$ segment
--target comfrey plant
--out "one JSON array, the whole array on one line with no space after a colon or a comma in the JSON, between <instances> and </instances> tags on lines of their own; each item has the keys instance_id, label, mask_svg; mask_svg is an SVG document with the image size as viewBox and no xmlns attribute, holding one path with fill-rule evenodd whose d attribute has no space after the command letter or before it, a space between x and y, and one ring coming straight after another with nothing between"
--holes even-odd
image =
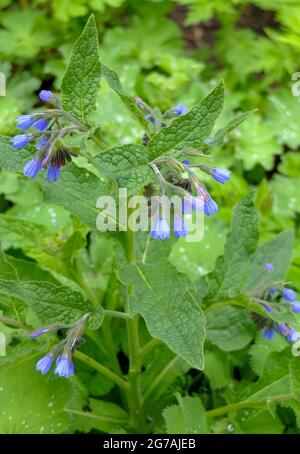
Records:
<instances>
[{"instance_id":1,"label":"comfrey plant","mask_svg":"<svg viewBox=\"0 0 300 454\"><path fill-rule=\"evenodd\" d=\"M59 204L63 209L64 227L57 232L36 220L28 222L11 214L2 213L0 235L6 250L0 253L0 321L8 331L11 341L5 363L11 366L0 374L0 389L6 389L7 402L0 403L5 412L17 388L23 390L12 427L50 433L76 431L143 433L162 432L177 433L179 427L188 433L228 433L227 426L242 432L241 411L245 409L255 418L257 409L267 414L272 425L278 402L298 412L300 372L297 350L300 327L299 303L293 290L285 282L293 246L293 231L285 231L266 243L259 242L259 221L252 190L233 208L231 225L222 254L197 278L188 272L179 272L173 260L175 238L179 239L179 254L183 252L189 236L188 218L201 214L213 224L218 210L218 197L212 197L211 190L224 182L234 195L229 170L214 166L213 151L222 147L225 136L252 113L241 113L220 130L214 128L223 107L224 89L222 80L202 101L188 109L181 103L164 113L125 92L116 73L100 62L96 24L92 16L73 49L59 95L43 89L38 96L50 108L17 117L17 125L23 132L13 138L0 137L0 163L2 168L13 172L17 171L37 180L54 215ZM141 132L141 143L109 147L109 135L98 125L96 103L102 109L100 84L106 84L134 118ZM111 197L116 206L119 189L127 189L128 212L111 220L118 226L118 233L97 231L98 198L103 195ZM143 216L132 199L141 195L147 198L146 213L153 221L151 230L135 232L126 225L126 218ZM174 220L169 220L167 206L159 202L161 197L171 200L176 195L180 204L170 203ZM33 392L37 393L43 418L33 415ZM238 366L242 375L239 381L234 371ZM197 255L197 242L191 250ZM23 250L20 259L14 251ZM249 386L250 366L253 382Z\"/></svg>"}]
</instances>

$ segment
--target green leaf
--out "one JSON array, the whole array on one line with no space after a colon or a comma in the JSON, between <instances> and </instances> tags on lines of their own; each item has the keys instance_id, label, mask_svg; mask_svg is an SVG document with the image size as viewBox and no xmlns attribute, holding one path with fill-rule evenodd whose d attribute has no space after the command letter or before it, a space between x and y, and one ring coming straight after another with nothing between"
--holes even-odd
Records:
<instances>
[{"instance_id":1,"label":"green leaf","mask_svg":"<svg viewBox=\"0 0 300 454\"><path fill-rule=\"evenodd\" d=\"M135 98L129 95L124 92L118 76L114 71L103 65L102 66L103 76L105 77L109 85L120 98L129 111L136 120L140 123L143 128L147 130L149 123L145 118L145 114L138 108Z\"/></svg>"},{"instance_id":2,"label":"green leaf","mask_svg":"<svg viewBox=\"0 0 300 454\"><path fill-rule=\"evenodd\" d=\"M96 98L100 83L101 73L101 66L99 58L98 41L97 31L94 16L91 16L86 25L81 35L78 39L73 48L69 65L62 82L62 104L64 109L78 120L85 125L88 123L88 117L96 108Z\"/></svg>"},{"instance_id":3,"label":"green leaf","mask_svg":"<svg viewBox=\"0 0 300 454\"><path fill-rule=\"evenodd\" d=\"M79 411L67 406L66 411L75 418L74 424L77 430L85 432L90 432L91 429L96 429L106 433L111 433L112 430L119 427L128 426L129 416L121 407L114 403L110 402L93 399L89 399L89 406L91 410L90 412L84 411Z\"/></svg>"},{"instance_id":4,"label":"green leaf","mask_svg":"<svg viewBox=\"0 0 300 454\"><path fill-rule=\"evenodd\" d=\"M228 357L225 353L220 350L211 346L205 350L205 367L204 371L209 380L211 388L214 390L225 387L227 385L228 385L231 379L230 374L230 367Z\"/></svg>"},{"instance_id":5,"label":"green leaf","mask_svg":"<svg viewBox=\"0 0 300 454\"><path fill-rule=\"evenodd\" d=\"M272 170L274 163L274 155L279 155L282 151L282 147L277 142L274 137L274 129L268 124L258 115L254 115L249 117L248 121L235 130L232 135L235 140L235 154L236 158L242 160L245 170L251 170L255 165L259 164L267 170Z\"/></svg>"},{"instance_id":6,"label":"green leaf","mask_svg":"<svg viewBox=\"0 0 300 454\"><path fill-rule=\"evenodd\" d=\"M279 281L284 279L287 273L289 265L291 260L294 237L293 230L288 230L290 231L283 232L272 240L258 247L252 258L252 263L248 283L248 288L249 290L269 284L275 281ZM273 272L268 272L264 270L264 264L265 262L273 264Z\"/></svg>"},{"instance_id":7,"label":"green leaf","mask_svg":"<svg viewBox=\"0 0 300 454\"><path fill-rule=\"evenodd\" d=\"M35 313L42 324L61 323L72 323L79 319L83 314L92 310L91 304L84 298L82 294L62 285L57 286L49 282L18 281L12 280L6 280L0 279L0 294L6 295L24 301Z\"/></svg>"},{"instance_id":8,"label":"green leaf","mask_svg":"<svg viewBox=\"0 0 300 454\"><path fill-rule=\"evenodd\" d=\"M166 424L168 434L203 434L208 433L208 431L205 414L205 410L199 397L194 397L186 396L182 398L180 395L177 395L178 405L169 407L164 410L163 414Z\"/></svg>"},{"instance_id":9,"label":"green leaf","mask_svg":"<svg viewBox=\"0 0 300 454\"><path fill-rule=\"evenodd\" d=\"M150 158L153 159L161 155L166 155L172 153L181 152L186 148L190 147L200 149L213 128L215 122L222 110L224 98L224 85L222 80L203 101L192 108L190 112L177 118L167 127L160 130L148 144Z\"/></svg>"},{"instance_id":10,"label":"green leaf","mask_svg":"<svg viewBox=\"0 0 300 454\"><path fill-rule=\"evenodd\" d=\"M242 113L238 115L230 121L229 122L226 126L218 131L215 135L213 139L209 144L210 149L211 148L216 147L220 147L223 143L225 136L238 126L244 121L251 115L252 115L254 111L250 111L248 112Z\"/></svg>"},{"instance_id":11,"label":"green leaf","mask_svg":"<svg viewBox=\"0 0 300 454\"><path fill-rule=\"evenodd\" d=\"M53 375L48 379L44 377L38 372L35 371L35 361L29 361L12 368L1 370L0 379L1 410L0 415L0 434L45 434L66 433L70 429L71 421L71 417L68 413L64 412L64 407L68 401L72 396L73 386L69 380L63 380Z\"/></svg>"},{"instance_id":12,"label":"green leaf","mask_svg":"<svg viewBox=\"0 0 300 454\"><path fill-rule=\"evenodd\" d=\"M227 306L219 310L207 314L207 332L206 337L221 350L226 352L231 351L240 350L249 344L253 338L256 330L254 323L252 322L248 311L243 309Z\"/></svg>"},{"instance_id":13,"label":"green leaf","mask_svg":"<svg viewBox=\"0 0 300 454\"><path fill-rule=\"evenodd\" d=\"M205 318L200 308L194 299L190 290L192 285L187 277L178 273L167 261L162 261L146 265L139 263L133 263L122 269L119 273L120 280L127 285L134 284L134 290L129 302L131 314L141 313L152 336L160 339L168 345L170 349L179 355L193 367L203 370L203 345L205 333Z\"/></svg>"},{"instance_id":14,"label":"green leaf","mask_svg":"<svg viewBox=\"0 0 300 454\"><path fill-rule=\"evenodd\" d=\"M117 179L119 187L128 189L128 195L134 194L138 194L141 189L152 181L154 177L154 174L149 164L148 165L149 160L147 150L145 147L137 145L123 145L125 146L113 148L95 158L105 170L113 175L113 177Z\"/></svg>"},{"instance_id":15,"label":"green leaf","mask_svg":"<svg viewBox=\"0 0 300 454\"><path fill-rule=\"evenodd\" d=\"M280 335L276 333L271 341L265 339L261 332L256 335L255 343L250 347L249 352L251 368L259 377L262 376L268 356L273 352L278 352L283 351L286 347L286 340Z\"/></svg>"},{"instance_id":16,"label":"green leaf","mask_svg":"<svg viewBox=\"0 0 300 454\"><path fill-rule=\"evenodd\" d=\"M219 257L216 263L215 270L207 276L209 291L206 301L219 300L233 297L243 292L246 286L251 266L250 259L256 248L258 237L258 218L253 199L254 194L252 193L243 198L234 209L233 216L232 228L228 235L223 256Z\"/></svg>"}]
</instances>

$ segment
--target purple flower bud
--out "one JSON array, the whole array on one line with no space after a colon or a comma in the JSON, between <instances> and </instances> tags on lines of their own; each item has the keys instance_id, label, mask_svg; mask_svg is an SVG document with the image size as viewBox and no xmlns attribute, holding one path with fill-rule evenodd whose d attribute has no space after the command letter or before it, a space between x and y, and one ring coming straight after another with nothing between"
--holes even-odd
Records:
<instances>
[{"instance_id":1,"label":"purple flower bud","mask_svg":"<svg viewBox=\"0 0 300 454\"><path fill-rule=\"evenodd\" d=\"M27 145L28 143L32 138L29 134L19 134L21 135L14 136L11 140L13 147L17 149L20 149Z\"/></svg>"},{"instance_id":2,"label":"purple flower bud","mask_svg":"<svg viewBox=\"0 0 300 454\"><path fill-rule=\"evenodd\" d=\"M52 96L52 92L48 90L41 90L39 94L39 98L44 102L48 102Z\"/></svg>"},{"instance_id":3,"label":"purple flower bud","mask_svg":"<svg viewBox=\"0 0 300 454\"><path fill-rule=\"evenodd\" d=\"M272 313L272 308L266 304L263 304L264 307L266 311L270 313L271 311Z\"/></svg>"},{"instance_id":4,"label":"purple flower bud","mask_svg":"<svg viewBox=\"0 0 300 454\"><path fill-rule=\"evenodd\" d=\"M186 106L182 103L181 103L177 105L174 109L175 114L178 115L183 115L189 112L189 111Z\"/></svg>"},{"instance_id":5,"label":"purple flower bud","mask_svg":"<svg viewBox=\"0 0 300 454\"><path fill-rule=\"evenodd\" d=\"M45 328L40 328L36 330L29 334L31 335L28 335L32 338L35 338L47 332L47 329Z\"/></svg>"},{"instance_id":6,"label":"purple flower bud","mask_svg":"<svg viewBox=\"0 0 300 454\"><path fill-rule=\"evenodd\" d=\"M46 177L48 181L57 181L60 177L60 167L56 166L50 166L47 171Z\"/></svg>"},{"instance_id":7,"label":"purple flower bud","mask_svg":"<svg viewBox=\"0 0 300 454\"><path fill-rule=\"evenodd\" d=\"M213 138L212 137L208 137L204 140L204 144L209 145L213 140Z\"/></svg>"},{"instance_id":8,"label":"purple flower bud","mask_svg":"<svg viewBox=\"0 0 300 454\"><path fill-rule=\"evenodd\" d=\"M265 339L270 340L273 338L274 334L274 333L273 329L266 327L265 327L263 331L263 337L264 335Z\"/></svg>"},{"instance_id":9,"label":"purple flower bud","mask_svg":"<svg viewBox=\"0 0 300 454\"><path fill-rule=\"evenodd\" d=\"M46 145L48 140L47 139L44 135L40 140L36 146L36 149L39 151L42 147Z\"/></svg>"},{"instance_id":10,"label":"purple flower bud","mask_svg":"<svg viewBox=\"0 0 300 454\"><path fill-rule=\"evenodd\" d=\"M33 126L35 126L33 127L39 131L43 131L48 128L49 123L46 119L42 118L41 118L35 122Z\"/></svg>"},{"instance_id":11,"label":"purple flower bud","mask_svg":"<svg viewBox=\"0 0 300 454\"><path fill-rule=\"evenodd\" d=\"M291 308L293 312L298 313L300 313L300 301L293 301L292 305L291 303Z\"/></svg>"},{"instance_id":12,"label":"purple flower bud","mask_svg":"<svg viewBox=\"0 0 300 454\"><path fill-rule=\"evenodd\" d=\"M269 272L272 272L273 270L273 265L271 263L265 262L264 265L264 269Z\"/></svg>"},{"instance_id":13,"label":"purple flower bud","mask_svg":"<svg viewBox=\"0 0 300 454\"><path fill-rule=\"evenodd\" d=\"M191 164L192 163L188 160L185 160L181 162L183 163L183 164L187 166Z\"/></svg>"},{"instance_id":14,"label":"purple flower bud","mask_svg":"<svg viewBox=\"0 0 300 454\"><path fill-rule=\"evenodd\" d=\"M288 340L292 343L296 342L298 340L299 336L296 332L294 328L290 327L289 335L287 337Z\"/></svg>"},{"instance_id":15,"label":"purple flower bud","mask_svg":"<svg viewBox=\"0 0 300 454\"><path fill-rule=\"evenodd\" d=\"M218 207L217 203L213 200L209 194L207 194L207 196L204 201L204 213L208 216L209 216L214 213L217 213L218 211Z\"/></svg>"},{"instance_id":16,"label":"purple flower bud","mask_svg":"<svg viewBox=\"0 0 300 454\"><path fill-rule=\"evenodd\" d=\"M44 375L51 369L53 360L53 357L50 353L39 360L36 364L36 370L41 372Z\"/></svg>"},{"instance_id":17,"label":"purple flower bud","mask_svg":"<svg viewBox=\"0 0 300 454\"><path fill-rule=\"evenodd\" d=\"M223 184L230 179L230 171L226 169L220 168L214 168L211 170L211 174L214 179L219 182Z\"/></svg>"},{"instance_id":18,"label":"purple flower bud","mask_svg":"<svg viewBox=\"0 0 300 454\"><path fill-rule=\"evenodd\" d=\"M56 367L54 373L55 374L66 378L74 375L74 365L72 359L68 355L64 354L63 355L59 355L56 362Z\"/></svg>"},{"instance_id":19,"label":"purple flower bud","mask_svg":"<svg viewBox=\"0 0 300 454\"><path fill-rule=\"evenodd\" d=\"M282 292L282 297L288 301L292 301L291 302L295 300L296 298L296 294L292 289L288 288L284 288Z\"/></svg>"},{"instance_id":20,"label":"purple flower bud","mask_svg":"<svg viewBox=\"0 0 300 454\"><path fill-rule=\"evenodd\" d=\"M174 220L174 232L177 238L184 237L186 237L188 233L188 230L182 217L177 215L175 215Z\"/></svg>"},{"instance_id":21,"label":"purple flower bud","mask_svg":"<svg viewBox=\"0 0 300 454\"><path fill-rule=\"evenodd\" d=\"M23 130L25 130L31 127L33 124L35 120L33 116L29 114L25 115L22 115L17 117L17 127Z\"/></svg>"},{"instance_id":22,"label":"purple flower bud","mask_svg":"<svg viewBox=\"0 0 300 454\"><path fill-rule=\"evenodd\" d=\"M290 330L288 326L284 323L281 323L279 327L280 332L284 337L285 335L285 337L289 335Z\"/></svg>"},{"instance_id":23,"label":"purple flower bud","mask_svg":"<svg viewBox=\"0 0 300 454\"><path fill-rule=\"evenodd\" d=\"M25 164L23 172L25 177L26 176L30 177L33 179L35 178L42 166L42 160L39 161L35 158L33 158L33 159Z\"/></svg>"},{"instance_id":24,"label":"purple flower bud","mask_svg":"<svg viewBox=\"0 0 300 454\"><path fill-rule=\"evenodd\" d=\"M151 114L147 114L146 116L145 114L145 118L148 122L149 120L154 126L156 122L155 121L155 120Z\"/></svg>"},{"instance_id":25,"label":"purple flower bud","mask_svg":"<svg viewBox=\"0 0 300 454\"><path fill-rule=\"evenodd\" d=\"M270 291L269 292L270 296L273 296L277 294L278 293L278 289L272 288L268 290Z\"/></svg>"},{"instance_id":26,"label":"purple flower bud","mask_svg":"<svg viewBox=\"0 0 300 454\"><path fill-rule=\"evenodd\" d=\"M170 237L170 228L165 218L160 218L156 220L155 220L151 233L151 237L155 239L163 240Z\"/></svg>"}]
</instances>

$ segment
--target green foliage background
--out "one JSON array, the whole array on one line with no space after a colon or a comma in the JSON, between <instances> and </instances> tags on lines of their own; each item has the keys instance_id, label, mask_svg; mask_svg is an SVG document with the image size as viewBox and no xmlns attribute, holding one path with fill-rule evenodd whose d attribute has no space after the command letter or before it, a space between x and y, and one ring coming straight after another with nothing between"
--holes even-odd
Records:
<instances>
[{"instance_id":1,"label":"green foliage background","mask_svg":"<svg viewBox=\"0 0 300 454\"><path fill-rule=\"evenodd\" d=\"M131 95L138 95L150 105L166 110L181 102L190 108L206 95L221 77L225 80L225 108L216 126L222 129L239 111L258 110L226 137L225 146L213 150L213 164L232 170L232 179L224 186L205 181L220 207L220 213L206 220L204 240L195 246L180 240L170 248L170 260L177 270L186 274L201 288L202 277L213 271L218 256L222 254L232 219L233 207L252 187L256 188L255 203L260 219L260 245L289 229L294 229L295 237L292 259L286 277L300 292L300 247L299 242L300 184L300 98L292 95L292 74L300 69L300 1L294 0L229 0L52 0L28 0L18 1L0 0L0 70L7 76L7 95L0 99L0 135L16 134L15 116L37 109L37 93L40 88L59 90L73 43L80 33L89 15L94 12L100 38L101 61L119 74L124 90ZM211 322L207 337L205 372L191 371L183 360L174 358L167 347L160 348L149 362L143 384L156 403L149 411L153 420L152 431L163 433L229 433L298 433L299 403L282 404L275 412L273 396L287 393L289 379L295 395L299 392L293 372L297 359L292 357L286 342L277 335L269 344L256 329L247 312L237 313L229 307ZM48 281L54 286L65 279L66 285L80 275L102 302L113 301L114 263L113 244L89 232L85 224L57 203L60 193L45 201L41 186L15 173L0 161L0 242L11 263L25 280ZM0 323L14 353L14 383L10 379L10 367L1 359L0 390L8 388L3 407L7 414L0 415L0 433L55 433L96 430L101 432L126 431L127 414L120 407L111 382L79 363L78 377L72 383L50 378L44 388L45 380L30 370L34 368L31 358L41 353L44 345L28 342L19 354L16 344L26 336ZM101 123L103 137L115 146L142 141L143 130L128 113L118 96L112 94L107 83L103 81L94 117L95 124ZM102 339L89 339L85 347L91 355L112 368L113 347L104 324ZM156 369L164 370L169 361L174 362L172 371L165 375L154 399L151 388ZM18 291L9 291L10 298L16 299L12 315L24 313L25 308L18 298ZM285 238L276 245L282 252L276 263L279 268L289 248ZM94 421L81 415L88 398L88 410L107 418ZM224 278L232 292L232 277L229 262L223 264ZM126 354L123 327L116 325L119 348ZM240 403L233 412L214 413L219 407ZM40 409L40 416L30 414L33 401L44 402ZM6 297L0 296L0 310L7 316ZM28 325L35 324L36 312L25 314ZM242 403L254 397L259 402L249 409ZM265 389L275 382L281 386L270 394ZM86 162L79 157L76 165L91 170ZM24 402L21 414L16 416L20 399ZM233 243L243 228L237 224ZM34 384L40 394L27 392ZM67 317L76 318L76 310L70 310ZM209 279L218 281L212 272ZM263 258L269 254L265 247ZM148 333L144 327L145 343ZM56 401L57 394L64 398Z\"/></svg>"}]
</instances>

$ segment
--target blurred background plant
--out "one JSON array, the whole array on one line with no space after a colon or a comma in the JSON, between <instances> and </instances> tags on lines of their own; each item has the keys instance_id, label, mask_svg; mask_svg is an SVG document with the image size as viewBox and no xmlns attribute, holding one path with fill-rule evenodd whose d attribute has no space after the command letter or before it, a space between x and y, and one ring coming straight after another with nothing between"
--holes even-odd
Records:
<instances>
[{"instance_id":1,"label":"blurred background plant","mask_svg":"<svg viewBox=\"0 0 300 454\"><path fill-rule=\"evenodd\" d=\"M220 215L207 219L205 240L196 245L179 240L173 248L170 258L178 269L188 273L193 280L211 271L218 255L222 253L231 218L232 207L253 185L257 187L256 205L261 217L261 242L269 240L277 233L290 227L295 228L296 236L293 259L287 278L300 290L300 222L300 156L298 152L300 144L300 97L292 96L292 74L300 70L300 0L166 0L0 0L0 69L7 77L7 95L0 98L0 134L16 135L15 116L34 110L38 92L41 88L59 90L72 45L90 14L95 13L101 44L101 60L108 66L117 71L125 90L164 111L182 101L189 109L204 96L220 78L224 78L226 90L224 114L216 127L222 126L239 111L258 109L247 121L233 131L222 149L214 151L214 164L231 169L233 178L223 187L206 182L214 198L220 203ZM71 235L75 227L85 233L85 229L61 207L43 202L42 192L38 185L21 176L0 170L0 212L46 226L51 231ZM103 80L96 113L97 121L101 123L103 135L111 145L141 141L143 132L128 114L118 97L112 94ZM110 258L110 245L92 235L90 239L91 252L81 251L78 266L83 269L90 285L104 292L109 284L111 265ZM232 355L230 360L219 350L211 348L211 362L216 361L221 369L221 377L225 383L231 366L244 364L244 351ZM19 244L16 237L3 239L0 222L0 240L15 249L21 248L30 258L30 245ZM217 375L212 369L209 374L217 389L220 384ZM51 270L51 262L45 258L44 265ZM20 251L13 254L23 257Z\"/></svg>"}]
</instances>

